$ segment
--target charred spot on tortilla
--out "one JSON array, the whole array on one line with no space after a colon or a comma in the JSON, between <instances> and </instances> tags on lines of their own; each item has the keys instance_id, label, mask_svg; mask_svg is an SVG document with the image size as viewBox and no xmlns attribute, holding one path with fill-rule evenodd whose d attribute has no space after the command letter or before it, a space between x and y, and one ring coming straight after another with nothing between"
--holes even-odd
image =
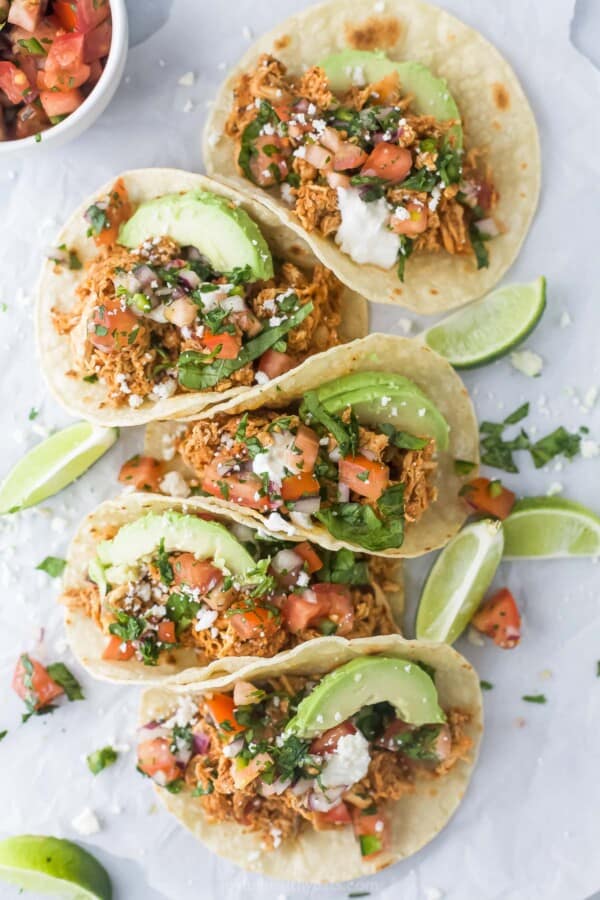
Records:
<instances>
[{"instance_id":1,"label":"charred spot on tortilla","mask_svg":"<svg viewBox=\"0 0 600 900\"><path fill-rule=\"evenodd\" d=\"M497 82L492 85L492 93L495 105L499 109L503 111L507 110L510 105L510 96L506 88L503 84Z\"/></svg>"},{"instance_id":2,"label":"charred spot on tortilla","mask_svg":"<svg viewBox=\"0 0 600 900\"><path fill-rule=\"evenodd\" d=\"M394 17L379 17L373 16L357 25L346 22L345 27L346 38L349 45L355 49L364 50L386 49L396 46L403 32L403 27L399 20Z\"/></svg>"},{"instance_id":3,"label":"charred spot on tortilla","mask_svg":"<svg viewBox=\"0 0 600 900\"><path fill-rule=\"evenodd\" d=\"M290 45L291 41L291 35L285 34L279 37L275 40L273 45L275 50L282 50L286 48Z\"/></svg>"}]
</instances>

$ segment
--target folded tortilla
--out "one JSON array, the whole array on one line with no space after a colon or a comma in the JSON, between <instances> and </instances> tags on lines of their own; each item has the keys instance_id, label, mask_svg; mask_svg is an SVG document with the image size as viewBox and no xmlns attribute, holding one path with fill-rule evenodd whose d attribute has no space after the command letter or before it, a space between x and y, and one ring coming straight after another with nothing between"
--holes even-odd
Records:
<instances>
[{"instance_id":1,"label":"folded tortilla","mask_svg":"<svg viewBox=\"0 0 600 900\"><path fill-rule=\"evenodd\" d=\"M351 827L320 831L305 827L297 837L288 839L277 849L270 851L262 849L260 836L244 831L243 826L228 822L213 824L207 822L197 801L187 793L172 794L156 785L156 791L167 809L208 848L245 869L293 882L335 883L371 874L386 866L411 856L436 837L449 820L462 800L475 765L483 728L482 698L477 673L465 659L448 645L404 640L401 636L391 635L350 641L335 637L327 637L309 642L267 661L255 661L236 673L202 682L187 682L187 673L166 685L146 691L142 697L139 725L170 716L182 695L199 694L211 690L228 692L238 679L258 683L263 679L284 674L320 675L357 657L375 653L426 664L434 669L439 701L443 708L460 708L471 716L464 730L473 743L469 761L459 761L448 773L432 782L427 779L417 780L415 791L386 806L392 824L391 849L383 859L363 862Z\"/></svg>"},{"instance_id":2,"label":"folded tortilla","mask_svg":"<svg viewBox=\"0 0 600 900\"><path fill-rule=\"evenodd\" d=\"M202 657L201 653L189 647L178 647L163 655L160 664L149 667L135 658L125 661L112 661L101 658L108 637L90 616L82 609L66 606L65 615L67 638L76 657L94 676L108 681L158 683L185 670L185 679L198 681L232 672L250 663L254 657L228 657L212 660ZM238 511L226 512L217 504L203 498L195 498L185 501L148 494L123 494L120 498L103 503L84 519L71 542L63 578L63 594L72 596L90 585L88 574L89 565L96 555L98 543L116 532L121 526L137 520L150 512L157 513L173 510L178 512L207 514L227 527L235 522L245 525L249 524ZM376 604L387 609L400 630L404 605L404 595L401 562L374 560L370 565L370 573ZM65 596L62 602L66 603L69 598Z\"/></svg>"},{"instance_id":3,"label":"folded tortilla","mask_svg":"<svg viewBox=\"0 0 600 900\"><path fill-rule=\"evenodd\" d=\"M258 392L252 392L216 406L195 418L209 418L217 414L236 414L264 407L284 410L291 403L301 400L304 394L333 379L356 372L379 371L402 375L412 380L435 404L450 426L448 450L438 451L436 478L437 498L416 522L406 524L402 547L380 551L377 555L396 558L418 556L444 545L460 529L470 510L460 493L465 483L476 475L479 458L478 426L473 407L465 386L450 364L430 349L410 339L374 333L349 345L333 348L310 360L310 366L301 366L282 377L278 384L266 385ZM291 536L312 540L331 550L346 546L360 553L365 548L334 538L319 522L313 522L310 529L288 522L285 530L280 530L258 511L240 507L229 501L213 498L215 505L237 513L249 525L266 529L282 539ZM172 451L172 439L182 432L182 423L154 422L146 428L145 454L165 460L166 469L178 471L188 478L193 474ZM460 475L455 468L455 460L472 462L474 467L467 475Z\"/></svg>"},{"instance_id":4,"label":"folded tortilla","mask_svg":"<svg viewBox=\"0 0 600 900\"><path fill-rule=\"evenodd\" d=\"M343 282L373 301L396 304L423 314L434 314L460 306L489 291L512 265L528 232L537 204L540 187L541 165L538 130L531 107L512 67L485 37L442 9L417 0L387 0L384 11L377 13L372 0L358 0L350 6L340 0L331 0L290 17L251 46L219 90L204 132L204 158L208 173L222 177L235 186L242 185L282 217L283 221L307 240L317 255ZM233 141L223 133L232 105L232 90L241 74L254 68L261 54L270 53L286 65L291 75L299 75L332 54L346 49L381 50L392 60L417 60L431 69L434 75L445 79L462 115L467 147L484 148L500 198L494 216L507 230L489 243L490 267L478 270L471 258L440 253L415 253L407 263L405 281L401 284L394 269L385 270L369 264L359 265L317 230L307 234L277 191L268 192L239 175Z\"/></svg>"},{"instance_id":5,"label":"folded tortilla","mask_svg":"<svg viewBox=\"0 0 600 900\"><path fill-rule=\"evenodd\" d=\"M96 245L87 235L87 223L83 216L89 206L106 195L114 183L113 179L81 204L68 220L56 239L56 246L64 246L76 252L84 268L73 272L66 266L58 266L51 260L45 260L37 290L36 329L38 351L43 373L50 390L59 403L75 416L83 417L101 425L139 425L155 419L165 419L194 414L210 405L259 388L237 386L225 391L186 392L158 401L147 400L135 410L129 407L114 408L105 404L106 390L101 383L87 383L71 371L74 360L70 334L60 336L53 326L51 315L53 307L66 313L76 302L76 288L85 275L85 265L97 255ZM282 223L279 217L245 192L243 185L236 189L200 175L174 169L159 168L133 170L122 174L131 202L135 206L163 195L198 190L206 191L227 198L245 210L259 226L274 256L293 263L304 270L312 267L319 261L311 248L295 231ZM340 334L344 342L365 335L368 330L368 312L366 300L347 286L342 293ZM311 357L302 365L312 363Z\"/></svg>"}]
</instances>

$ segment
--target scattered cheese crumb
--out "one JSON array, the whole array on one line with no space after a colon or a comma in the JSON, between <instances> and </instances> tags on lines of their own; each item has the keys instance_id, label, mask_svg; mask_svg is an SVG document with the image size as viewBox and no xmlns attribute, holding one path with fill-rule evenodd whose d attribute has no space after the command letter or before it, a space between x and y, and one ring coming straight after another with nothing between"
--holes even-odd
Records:
<instances>
[{"instance_id":1,"label":"scattered cheese crumb","mask_svg":"<svg viewBox=\"0 0 600 900\"><path fill-rule=\"evenodd\" d=\"M563 489L562 483L558 482L552 482L549 486L545 494L550 497L562 493Z\"/></svg>"},{"instance_id":2,"label":"scattered cheese crumb","mask_svg":"<svg viewBox=\"0 0 600 900\"><path fill-rule=\"evenodd\" d=\"M191 492L190 487L179 472L171 471L164 476L160 483L160 488L162 492L174 497L188 497Z\"/></svg>"},{"instance_id":3,"label":"scattered cheese crumb","mask_svg":"<svg viewBox=\"0 0 600 900\"><path fill-rule=\"evenodd\" d=\"M513 367L523 374L529 377L537 377L541 374L543 367L543 358L538 354L529 350L513 351L510 358Z\"/></svg>"},{"instance_id":4,"label":"scattered cheese crumb","mask_svg":"<svg viewBox=\"0 0 600 900\"><path fill-rule=\"evenodd\" d=\"M88 836L98 833L101 829L100 823L95 813L89 808L89 807L85 807L79 815L72 819L71 824L74 829L80 834L84 836Z\"/></svg>"},{"instance_id":5,"label":"scattered cheese crumb","mask_svg":"<svg viewBox=\"0 0 600 900\"><path fill-rule=\"evenodd\" d=\"M561 328L566 328L572 324L572 320L569 312L566 310L562 312L559 322Z\"/></svg>"},{"instance_id":6,"label":"scattered cheese crumb","mask_svg":"<svg viewBox=\"0 0 600 900\"><path fill-rule=\"evenodd\" d=\"M583 439L580 444L580 448L581 456L586 459L594 458L598 456L600 452L599 446L597 442L591 439Z\"/></svg>"},{"instance_id":7,"label":"scattered cheese crumb","mask_svg":"<svg viewBox=\"0 0 600 900\"><path fill-rule=\"evenodd\" d=\"M182 111L185 113L189 113L193 110L194 106L191 100L188 100L184 106Z\"/></svg>"},{"instance_id":8,"label":"scattered cheese crumb","mask_svg":"<svg viewBox=\"0 0 600 900\"><path fill-rule=\"evenodd\" d=\"M195 82L195 76L193 72L189 71L179 78L178 84L182 86L189 87L193 86Z\"/></svg>"}]
</instances>

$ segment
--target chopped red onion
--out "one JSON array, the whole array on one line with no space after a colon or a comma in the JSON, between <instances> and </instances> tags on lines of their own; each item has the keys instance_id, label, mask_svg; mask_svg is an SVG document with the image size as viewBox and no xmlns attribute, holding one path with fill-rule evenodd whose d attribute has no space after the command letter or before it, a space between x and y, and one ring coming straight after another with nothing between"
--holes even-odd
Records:
<instances>
[{"instance_id":1,"label":"chopped red onion","mask_svg":"<svg viewBox=\"0 0 600 900\"><path fill-rule=\"evenodd\" d=\"M143 264L136 267L133 272L134 277L138 280L139 284L142 288L147 288L151 286L151 284L157 280L157 276L154 272L148 265Z\"/></svg>"},{"instance_id":2,"label":"chopped red onion","mask_svg":"<svg viewBox=\"0 0 600 900\"><path fill-rule=\"evenodd\" d=\"M500 232L498 226L493 218L480 219L474 223L477 230L482 234L491 237L497 236Z\"/></svg>"},{"instance_id":3,"label":"chopped red onion","mask_svg":"<svg viewBox=\"0 0 600 900\"><path fill-rule=\"evenodd\" d=\"M179 278L189 290L195 290L200 283L201 279L195 272L190 269L182 269L179 273Z\"/></svg>"},{"instance_id":4,"label":"chopped red onion","mask_svg":"<svg viewBox=\"0 0 600 900\"><path fill-rule=\"evenodd\" d=\"M303 561L301 557L291 549L285 549L278 552L272 559L271 564L276 573L280 574L292 572L294 570L299 568L303 565Z\"/></svg>"},{"instance_id":5,"label":"chopped red onion","mask_svg":"<svg viewBox=\"0 0 600 900\"><path fill-rule=\"evenodd\" d=\"M344 503L349 502L350 498L350 489L348 485L339 481L338 486L338 501Z\"/></svg>"},{"instance_id":6,"label":"chopped red onion","mask_svg":"<svg viewBox=\"0 0 600 900\"><path fill-rule=\"evenodd\" d=\"M328 789L325 793L319 789L313 789L309 794L307 800L307 805L309 809L319 812L327 812L337 805L343 793L348 789L346 785Z\"/></svg>"},{"instance_id":7,"label":"chopped red onion","mask_svg":"<svg viewBox=\"0 0 600 900\"><path fill-rule=\"evenodd\" d=\"M194 754L205 755L209 749L210 743L210 738L205 734L201 732L193 732L193 750Z\"/></svg>"},{"instance_id":8,"label":"chopped red onion","mask_svg":"<svg viewBox=\"0 0 600 900\"><path fill-rule=\"evenodd\" d=\"M291 784L291 779L277 779L271 784L261 781L258 789L261 796L266 797L281 795Z\"/></svg>"},{"instance_id":9,"label":"chopped red onion","mask_svg":"<svg viewBox=\"0 0 600 900\"><path fill-rule=\"evenodd\" d=\"M308 498L303 498L294 502L294 511L300 513L307 515L311 515L320 510L320 497L310 497Z\"/></svg>"}]
</instances>

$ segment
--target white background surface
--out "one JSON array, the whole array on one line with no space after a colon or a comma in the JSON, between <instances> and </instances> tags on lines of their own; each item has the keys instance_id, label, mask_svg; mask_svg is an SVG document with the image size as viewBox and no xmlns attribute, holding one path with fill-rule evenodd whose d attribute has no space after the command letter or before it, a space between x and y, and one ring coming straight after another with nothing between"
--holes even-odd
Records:
<instances>
[{"instance_id":1,"label":"white background surface","mask_svg":"<svg viewBox=\"0 0 600 900\"><path fill-rule=\"evenodd\" d=\"M382 900L582 900L600 887L600 778L600 679L596 679L596 661L600 658L599 571L592 562L503 564L497 583L511 586L525 614L522 646L511 652L460 642L460 648L495 687L486 696L487 728L480 763L468 796L449 828L422 853L373 879L326 889L290 886L249 876L208 853L155 806L152 790L134 771L133 752L123 752L117 765L93 778L82 758L107 743L133 746L137 690L99 684L73 665L85 688L86 700L20 726L21 705L9 689L15 658L26 648L47 661L59 658L72 662L64 643L55 585L33 567L48 554L64 555L70 534L82 515L116 490L116 467L141 443L141 433L129 432L88 476L42 508L0 521L0 585L2 605L0 636L0 729L10 729L0 748L0 833L49 833L79 839L70 821L88 805L103 823L101 833L81 840L97 853L114 877L116 900L207 900L211 898L343 898L352 890L365 890ZM46 394L34 357L30 298L41 256L61 220L89 192L124 168L167 164L201 170L199 136L207 104L225 73L248 44L248 27L256 35L305 3L301 0L240 0L229 4L194 0L131 0L132 45L124 81L108 110L88 133L66 147L8 163L0 173L0 298L9 308L0 314L0 475L48 430L69 421ZM545 367L541 379L526 379L505 360L466 376L481 418L499 420L527 398L533 402L530 420L543 435L560 424L573 428L585 423L600 440L600 407L581 409L580 398L600 382L598 256L600 81L597 69L570 41L574 0L448 0L447 7L493 40L511 61L525 83L541 128L545 180L539 213L524 250L509 278L527 280L544 273L549 280L549 305L543 321L526 345L544 355ZM521 473L505 481L520 494L544 493L552 482L561 482L565 495L600 509L600 460L578 460L558 470L536 471L523 453ZM582 1L572 31L574 40L593 57L600 32L597 7ZM403 311L373 307L371 326L402 334ZM431 559L407 565L412 610ZM529 705L520 699L524 693L546 693L546 706ZM197 76L193 88L178 86L178 78L191 69ZM2 884L0 897L13 898L18 892ZM567 310L573 323L562 329L558 322ZM36 421L27 421L30 407L41 409Z\"/></svg>"}]
</instances>

